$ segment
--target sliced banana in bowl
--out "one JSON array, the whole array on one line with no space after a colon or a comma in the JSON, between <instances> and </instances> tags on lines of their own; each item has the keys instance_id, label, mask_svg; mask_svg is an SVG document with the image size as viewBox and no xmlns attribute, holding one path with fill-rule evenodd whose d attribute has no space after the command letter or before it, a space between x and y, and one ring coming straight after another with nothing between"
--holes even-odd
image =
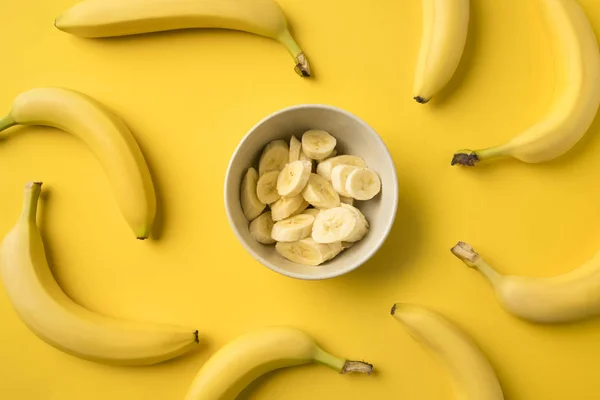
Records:
<instances>
[{"instance_id":1,"label":"sliced banana in bowl","mask_svg":"<svg viewBox=\"0 0 600 400\"><path fill-rule=\"evenodd\" d=\"M296 215L277 222L273 225L271 233L271 238L278 242L291 242L300 240L311 236L313 226L315 219L315 217L309 214L303 213Z\"/></svg>"},{"instance_id":2,"label":"sliced banana in bowl","mask_svg":"<svg viewBox=\"0 0 600 400\"><path fill-rule=\"evenodd\" d=\"M226 180L226 210L229 221L241 243L259 262L279 273L300 279L325 279L345 273L364 263L381 245L388 234L395 216L397 200L397 186L395 168L383 141L371 128L357 117L334 107L317 105L291 107L276 113L257 124L244 138L236 150L228 168Z\"/></svg>"},{"instance_id":3,"label":"sliced banana in bowl","mask_svg":"<svg viewBox=\"0 0 600 400\"><path fill-rule=\"evenodd\" d=\"M308 182L312 167L311 162L298 160L287 164L278 175L277 184L277 191L280 196L292 197L300 194L304 189Z\"/></svg>"},{"instance_id":4,"label":"sliced banana in bowl","mask_svg":"<svg viewBox=\"0 0 600 400\"><path fill-rule=\"evenodd\" d=\"M307 184L302 192L302 196L308 203L314 207L323 209L336 207L339 206L340 202L339 194L335 191L331 183L317 174L311 173L308 180Z\"/></svg>"}]
</instances>

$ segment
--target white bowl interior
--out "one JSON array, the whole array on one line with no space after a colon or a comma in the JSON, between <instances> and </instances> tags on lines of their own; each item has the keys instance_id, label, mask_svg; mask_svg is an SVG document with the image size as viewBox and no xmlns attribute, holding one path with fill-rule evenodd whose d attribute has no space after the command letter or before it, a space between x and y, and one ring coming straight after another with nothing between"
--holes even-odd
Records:
<instances>
[{"instance_id":1,"label":"white bowl interior","mask_svg":"<svg viewBox=\"0 0 600 400\"><path fill-rule=\"evenodd\" d=\"M304 279L323 279L341 275L355 269L369 259L379 248L387 236L395 219L398 195L397 180L394 163L385 145L377 133L360 119L349 113L334 107L321 105L302 105L288 108L275 113L258 123L239 144L230 162L225 183L225 205L230 223L236 235L246 249L262 264L275 271L290 277ZM337 139L337 150L339 155L344 154L360 156L366 161L368 166L379 175L382 185L381 192L374 198L368 201L355 201L354 205L364 213L370 225L370 231L363 239L331 260L319 266L306 266L290 262L275 252L274 245L268 246L256 242L249 232L249 224L242 211L239 198L241 181L247 169L251 166L257 167L259 157L266 144L274 139L285 139L288 143L292 134L301 139L302 134L309 129L322 129L327 131Z\"/></svg>"}]
</instances>

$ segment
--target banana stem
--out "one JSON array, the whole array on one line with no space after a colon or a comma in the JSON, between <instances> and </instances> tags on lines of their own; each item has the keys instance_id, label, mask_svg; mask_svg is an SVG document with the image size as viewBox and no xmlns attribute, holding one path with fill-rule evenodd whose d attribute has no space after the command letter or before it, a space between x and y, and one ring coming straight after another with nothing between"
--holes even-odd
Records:
<instances>
[{"instance_id":1,"label":"banana stem","mask_svg":"<svg viewBox=\"0 0 600 400\"><path fill-rule=\"evenodd\" d=\"M42 182L28 182L25 186L24 196L21 217L22 218L35 223L36 218L37 208L39 198L41 191Z\"/></svg>"},{"instance_id":2,"label":"banana stem","mask_svg":"<svg viewBox=\"0 0 600 400\"><path fill-rule=\"evenodd\" d=\"M499 146L485 149L477 150L472 150L466 149L460 150L454 154L453 159L452 157L451 165L471 166L475 166L477 162L478 162L490 159L502 157L507 155L508 149L506 145Z\"/></svg>"},{"instance_id":3,"label":"banana stem","mask_svg":"<svg viewBox=\"0 0 600 400\"><path fill-rule=\"evenodd\" d=\"M464 242L459 242L450 250L453 254L469 267L476 269L494 286L502 279L502 275L500 274L494 269L484 260L480 256L477 252L475 252L472 246Z\"/></svg>"},{"instance_id":4,"label":"banana stem","mask_svg":"<svg viewBox=\"0 0 600 400\"><path fill-rule=\"evenodd\" d=\"M278 39L288 50L296 62L296 65L294 69L296 73L302 77L310 77L311 75L310 67L307 59L304 53L292 36L290 32L286 29L281 35Z\"/></svg>"},{"instance_id":5,"label":"banana stem","mask_svg":"<svg viewBox=\"0 0 600 400\"><path fill-rule=\"evenodd\" d=\"M9 114L0 119L0 131L4 131L4 130L16 125L17 125L17 123L10 114Z\"/></svg>"},{"instance_id":6,"label":"banana stem","mask_svg":"<svg viewBox=\"0 0 600 400\"><path fill-rule=\"evenodd\" d=\"M356 372L365 374L370 375L373 369L373 365L362 361L354 361L342 359L334 356L328 353L321 349L319 349L315 357L316 361L338 371L339 373L344 374Z\"/></svg>"}]
</instances>

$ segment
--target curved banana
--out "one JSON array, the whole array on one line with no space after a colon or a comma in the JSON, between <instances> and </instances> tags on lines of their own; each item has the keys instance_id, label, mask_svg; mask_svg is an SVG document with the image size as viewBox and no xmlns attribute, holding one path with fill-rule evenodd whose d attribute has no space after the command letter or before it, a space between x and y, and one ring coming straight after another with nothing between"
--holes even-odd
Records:
<instances>
[{"instance_id":1,"label":"curved banana","mask_svg":"<svg viewBox=\"0 0 600 400\"><path fill-rule=\"evenodd\" d=\"M570 272L553 277L529 277L500 274L489 265L473 249L468 243L460 242L452 248L452 253L460 259L468 266L478 270L491 284L499 302L504 309L515 316L536 323L562 323L580 320L595 316L600 315L600 251L588 261Z\"/></svg>"},{"instance_id":2,"label":"curved banana","mask_svg":"<svg viewBox=\"0 0 600 400\"><path fill-rule=\"evenodd\" d=\"M429 349L445 367L451 375L456 398L462 400L500 400L504 399L503 393L494 370L486 357L472 340L459 328L436 312L416 305L399 303L392 306L391 315L404 325L410 335Z\"/></svg>"},{"instance_id":3,"label":"curved banana","mask_svg":"<svg viewBox=\"0 0 600 400\"><path fill-rule=\"evenodd\" d=\"M198 341L198 332L192 329L174 326L118 320L95 313L73 302L61 289L55 280L46 260L44 245L36 224L36 214L38 201L41 190L41 182L26 184L22 212L15 226L6 236L0 246L0 274L2 282L11 303L21 320L35 335L48 344L68 354L95 362L124 365L150 365L174 358L191 350Z\"/></svg>"},{"instance_id":4,"label":"curved banana","mask_svg":"<svg viewBox=\"0 0 600 400\"><path fill-rule=\"evenodd\" d=\"M125 2L118 0L83 0L55 19L55 25L59 30L82 37L95 38L121 36L182 29L201 28L221 28L242 31L274 39L286 47L296 62L295 71L299 76L308 77L311 73L307 58L292 36L288 28L286 18L280 6L273 0L129 0Z\"/></svg>"},{"instance_id":5,"label":"curved banana","mask_svg":"<svg viewBox=\"0 0 600 400\"><path fill-rule=\"evenodd\" d=\"M219 350L205 363L196 376L185 398L187 400L224 400L233 399L248 385L258 377L276 369L315 362L323 364L343 374L354 372L370 374L372 370L372 365L362 362L341 359L327 353L319 347L309 335L302 331L291 327L271 327L254 331L237 338Z\"/></svg>"},{"instance_id":6,"label":"curved banana","mask_svg":"<svg viewBox=\"0 0 600 400\"><path fill-rule=\"evenodd\" d=\"M422 104L426 103L442 89L446 86L453 76L460 62L466 43L470 14L470 7L469 0L423 0L423 22L422 35L413 89L414 98L417 102Z\"/></svg>"},{"instance_id":7,"label":"curved banana","mask_svg":"<svg viewBox=\"0 0 600 400\"><path fill-rule=\"evenodd\" d=\"M513 157L523 162L534 163L549 161L562 155L572 148L583 136L590 127L600 104L600 54L597 41L590 22L576 0L540 0L554 43L557 74L556 79L555 98L546 115L540 120L505 144L481 150L461 150L454 155L452 163L467 166L474 166L477 162L500 157Z\"/></svg>"},{"instance_id":8,"label":"curved banana","mask_svg":"<svg viewBox=\"0 0 600 400\"><path fill-rule=\"evenodd\" d=\"M96 100L82 93L69 89L48 87L46 88L36 88L20 94L14 99L10 113L0 120L0 132L15 125L44 125L64 130L79 138L89 147L101 164L112 186L121 211L138 239L145 239L150 236L156 213L156 196L151 176L143 155L135 139L123 121Z\"/></svg>"}]
</instances>

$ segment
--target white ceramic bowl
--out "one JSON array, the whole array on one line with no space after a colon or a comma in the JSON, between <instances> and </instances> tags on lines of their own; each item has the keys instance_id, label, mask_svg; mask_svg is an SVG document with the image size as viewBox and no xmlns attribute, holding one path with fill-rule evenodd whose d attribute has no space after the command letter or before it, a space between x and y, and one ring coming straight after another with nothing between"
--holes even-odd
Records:
<instances>
[{"instance_id":1,"label":"white ceramic bowl","mask_svg":"<svg viewBox=\"0 0 600 400\"><path fill-rule=\"evenodd\" d=\"M381 246L390 232L396 215L398 199L398 186L394 163L386 146L378 134L362 120L348 112L332 106L307 104L290 107L271 114L255 125L240 142L231 159L227 171L225 185L225 206L230 224L236 236L248 252L261 263L272 270L289 277L308 280L326 279L339 276L355 269L368 260ZM331 260L319 266L309 266L293 263L280 256L275 250L274 245L268 246L256 242L249 232L249 223L243 214L240 202L240 187L243 176L250 166L257 168L258 158L267 143L278 138L288 141L293 134L300 140L303 133L310 129L324 129L337 139L337 153L361 156L367 163L368 167L376 172L381 180L381 192L372 200L361 202L355 202L355 206L363 212L370 224L369 233L360 241Z\"/></svg>"}]
</instances>

